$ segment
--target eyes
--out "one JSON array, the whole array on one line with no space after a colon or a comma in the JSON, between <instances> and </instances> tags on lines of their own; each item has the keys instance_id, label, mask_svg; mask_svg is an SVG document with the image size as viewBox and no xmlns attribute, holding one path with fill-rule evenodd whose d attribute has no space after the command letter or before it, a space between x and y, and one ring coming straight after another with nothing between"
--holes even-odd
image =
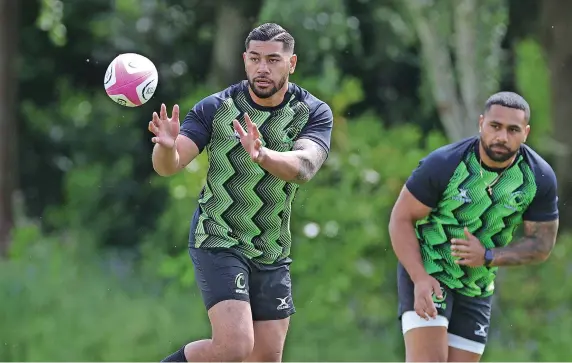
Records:
<instances>
[{"instance_id":1,"label":"eyes","mask_svg":"<svg viewBox=\"0 0 572 363\"><path fill-rule=\"evenodd\" d=\"M508 128L508 132L512 134L520 133L521 129L517 127L512 126ZM502 127L502 125L494 123L491 123L490 126L492 128L495 130L500 130Z\"/></svg>"},{"instance_id":2,"label":"eyes","mask_svg":"<svg viewBox=\"0 0 572 363\"><path fill-rule=\"evenodd\" d=\"M279 58L270 58L269 60L268 58L268 63L273 64L275 64L281 61L280 60ZM248 59L252 62L255 63L261 62L260 61L260 57L257 57L253 56Z\"/></svg>"}]
</instances>

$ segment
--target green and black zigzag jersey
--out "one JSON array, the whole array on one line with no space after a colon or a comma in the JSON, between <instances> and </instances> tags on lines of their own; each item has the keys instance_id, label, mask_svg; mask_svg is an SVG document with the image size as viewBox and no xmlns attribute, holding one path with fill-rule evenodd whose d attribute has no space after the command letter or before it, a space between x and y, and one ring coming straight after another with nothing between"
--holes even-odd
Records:
<instances>
[{"instance_id":1,"label":"green and black zigzag jersey","mask_svg":"<svg viewBox=\"0 0 572 363\"><path fill-rule=\"evenodd\" d=\"M181 134L193 140L200 150L206 149L209 159L209 166L206 183L199 198L199 204L192 221L189 241L192 248L235 248L247 257L263 264L269 264L289 257L291 246L290 221L292 202L298 187L295 183L285 182L269 173L253 162L242 146L233 126L233 120L237 119L246 131L246 126L243 115L247 113L253 122L258 126L264 146L275 151L284 152L292 150L295 141L301 138L309 139L317 143L329 152L333 117L330 107L297 85L290 83L284 101L276 107L263 107L255 103L249 95L247 81L243 81L220 92L204 98L191 109L181 126Z\"/></svg>"},{"instance_id":2,"label":"green and black zigzag jersey","mask_svg":"<svg viewBox=\"0 0 572 363\"><path fill-rule=\"evenodd\" d=\"M550 165L526 145L521 146L516 160L503 174L492 189L493 193L489 195L486 186L493 182L500 171L487 168L479 162L479 137L473 137L440 148L434 151L421 161L406 183L407 188L419 201L433 209L426 218L416 222L416 230L426 271L448 287L468 296L489 296L493 294L497 267L480 267L472 268L455 264L450 242L454 238L465 238L463 230L466 226L471 233L477 237L486 248L503 247L510 243L517 228L523 221L546 221L558 218L556 177Z\"/></svg>"}]
</instances>

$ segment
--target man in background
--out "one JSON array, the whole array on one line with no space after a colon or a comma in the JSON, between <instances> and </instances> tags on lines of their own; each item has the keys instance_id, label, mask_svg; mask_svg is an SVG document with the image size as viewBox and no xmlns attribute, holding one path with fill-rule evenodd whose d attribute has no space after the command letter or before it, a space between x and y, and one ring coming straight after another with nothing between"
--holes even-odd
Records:
<instances>
[{"instance_id":1,"label":"man in background","mask_svg":"<svg viewBox=\"0 0 572 363\"><path fill-rule=\"evenodd\" d=\"M399 314L405 341L407 361L479 361L485 349L491 317L491 303L498 266L522 265L545 261L550 254L555 243L558 228L557 183L555 175L549 164L525 143L530 131L530 107L521 96L510 92L502 92L491 96L486 103L484 113L479 120L479 135L437 149L423 159L407 181L392 211L389 227L393 247L398 259L398 286ZM512 242L514 231L524 223L524 237Z\"/></svg>"}]
</instances>

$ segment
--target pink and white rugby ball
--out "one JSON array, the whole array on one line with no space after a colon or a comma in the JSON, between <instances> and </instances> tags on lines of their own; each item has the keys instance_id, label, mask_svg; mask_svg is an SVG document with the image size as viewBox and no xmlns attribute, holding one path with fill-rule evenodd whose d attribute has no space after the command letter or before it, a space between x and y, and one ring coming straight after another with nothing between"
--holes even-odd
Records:
<instances>
[{"instance_id":1,"label":"pink and white rugby ball","mask_svg":"<svg viewBox=\"0 0 572 363\"><path fill-rule=\"evenodd\" d=\"M110 64L105 74L104 81L104 85L107 95L114 101L122 106L131 107L137 107L147 102L154 95L158 82L158 73L156 68L152 61L141 55L134 53L126 53L118 55Z\"/></svg>"}]
</instances>

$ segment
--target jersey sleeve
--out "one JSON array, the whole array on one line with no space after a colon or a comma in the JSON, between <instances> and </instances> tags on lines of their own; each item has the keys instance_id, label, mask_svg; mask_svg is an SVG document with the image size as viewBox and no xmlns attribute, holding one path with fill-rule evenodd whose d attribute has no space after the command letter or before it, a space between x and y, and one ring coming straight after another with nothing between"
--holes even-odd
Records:
<instances>
[{"instance_id":1,"label":"jersey sleeve","mask_svg":"<svg viewBox=\"0 0 572 363\"><path fill-rule=\"evenodd\" d=\"M220 98L215 95L212 95L203 99L194 106L187 114L180 128L180 134L189 138L196 144L200 152L203 150L210 141L212 130L212 125L215 113L222 102Z\"/></svg>"},{"instance_id":2,"label":"jersey sleeve","mask_svg":"<svg viewBox=\"0 0 572 363\"><path fill-rule=\"evenodd\" d=\"M451 158L447 148L441 148L432 152L420 161L417 167L407 180L405 185L411 194L418 200L425 205L431 208L436 207L458 163L451 160L456 158Z\"/></svg>"},{"instance_id":3,"label":"jersey sleeve","mask_svg":"<svg viewBox=\"0 0 572 363\"><path fill-rule=\"evenodd\" d=\"M297 139L309 139L319 144L328 154L330 150L331 134L333 126L333 114L330 107L322 101L314 111L310 113L310 117L307 123L298 136Z\"/></svg>"},{"instance_id":4,"label":"jersey sleeve","mask_svg":"<svg viewBox=\"0 0 572 363\"><path fill-rule=\"evenodd\" d=\"M523 219L527 221L536 221L534 222L551 221L559 218L557 186L556 175L552 169L547 163L534 173L536 174L537 191L535 196L528 208L523 215Z\"/></svg>"}]
</instances>

